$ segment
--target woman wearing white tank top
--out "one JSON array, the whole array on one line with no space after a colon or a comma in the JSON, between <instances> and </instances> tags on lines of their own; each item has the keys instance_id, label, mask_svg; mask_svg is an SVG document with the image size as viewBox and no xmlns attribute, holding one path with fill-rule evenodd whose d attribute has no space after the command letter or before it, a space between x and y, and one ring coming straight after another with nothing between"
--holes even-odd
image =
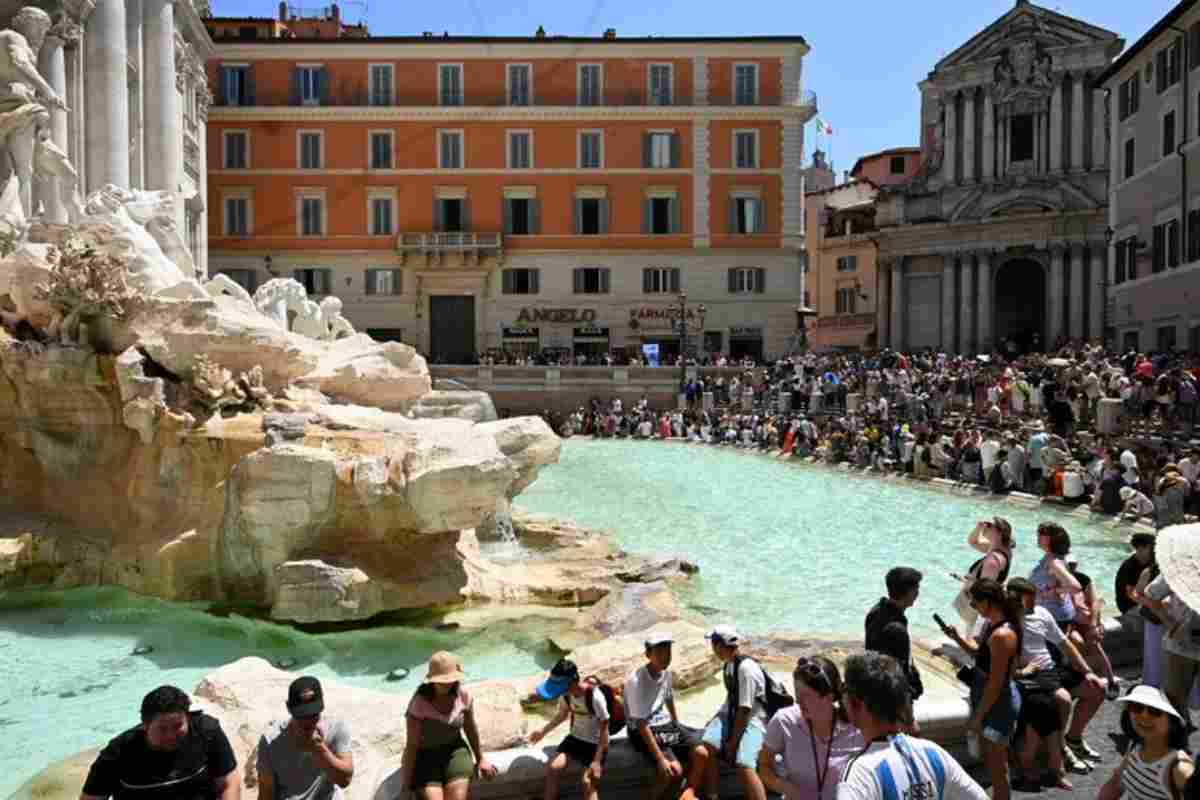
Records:
<instances>
[{"instance_id":1,"label":"woman wearing white tank top","mask_svg":"<svg viewBox=\"0 0 1200 800\"><path fill-rule=\"evenodd\" d=\"M1099 800L1180 800L1186 785L1194 770L1193 761L1186 751L1187 737L1183 720L1163 693L1155 687L1140 685L1116 702L1125 704L1120 721L1121 730L1130 740L1130 749L1099 793Z\"/></svg>"}]
</instances>

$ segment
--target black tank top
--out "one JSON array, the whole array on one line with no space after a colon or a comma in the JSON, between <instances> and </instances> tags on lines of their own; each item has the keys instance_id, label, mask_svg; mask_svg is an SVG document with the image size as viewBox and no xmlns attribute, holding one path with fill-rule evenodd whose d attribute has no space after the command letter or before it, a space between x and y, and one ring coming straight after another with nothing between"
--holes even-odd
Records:
<instances>
[{"instance_id":1,"label":"black tank top","mask_svg":"<svg viewBox=\"0 0 1200 800\"><path fill-rule=\"evenodd\" d=\"M1004 557L1004 565L996 579L997 583L1004 584L1008 577L1011 561L1009 554L1002 550L993 550L972 564L967 573L979 580L982 565L986 558L993 553L998 553Z\"/></svg>"},{"instance_id":2,"label":"black tank top","mask_svg":"<svg viewBox=\"0 0 1200 800\"><path fill-rule=\"evenodd\" d=\"M975 667L981 675L990 675L991 667L990 639L1001 628L1009 626L1008 621L994 626L990 624L984 628L979 647L975 655Z\"/></svg>"}]
</instances>

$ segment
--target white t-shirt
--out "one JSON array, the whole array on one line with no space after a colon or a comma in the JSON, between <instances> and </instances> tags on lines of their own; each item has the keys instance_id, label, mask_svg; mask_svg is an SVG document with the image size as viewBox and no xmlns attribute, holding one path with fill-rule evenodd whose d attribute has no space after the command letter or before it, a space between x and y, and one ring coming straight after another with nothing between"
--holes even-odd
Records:
<instances>
[{"instance_id":1,"label":"white t-shirt","mask_svg":"<svg viewBox=\"0 0 1200 800\"><path fill-rule=\"evenodd\" d=\"M863 754L847 764L838 787L837 800L934 800L988 800L988 795L945 750L932 741L899 734L890 737L888 742L873 741Z\"/></svg>"},{"instance_id":2,"label":"white t-shirt","mask_svg":"<svg viewBox=\"0 0 1200 800\"><path fill-rule=\"evenodd\" d=\"M610 715L605 698L598 686L592 689L592 714L588 710L586 700L583 696L566 695L563 699L572 713L570 735L576 738L592 744L600 744L601 725L606 726Z\"/></svg>"},{"instance_id":3,"label":"white t-shirt","mask_svg":"<svg viewBox=\"0 0 1200 800\"><path fill-rule=\"evenodd\" d=\"M1046 643L1049 642L1061 648L1064 638L1062 631L1048 610L1041 606L1035 606L1032 612L1026 612L1022 641L1022 665L1036 664L1042 669L1053 667L1053 660Z\"/></svg>"},{"instance_id":4,"label":"white t-shirt","mask_svg":"<svg viewBox=\"0 0 1200 800\"><path fill-rule=\"evenodd\" d=\"M1180 460L1178 464L1181 476L1191 483L1195 483L1200 475L1200 464L1189 457Z\"/></svg>"},{"instance_id":5,"label":"white t-shirt","mask_svg":"<svg viewBox=\"0 0 1200 800\"><path fill-rule=\"evenodd\" d=\"M766 685L766 679L762 669L753 659L743 658L738 667L736 679L737 680L736 695L737 708L752 708L750 723L757 721L764 729L768 719L764 704ZM736 709L730 708L728 696L717 714L729 722L733 721ZM733 661L723 667L723 678L733 672Z\"/></svg>"},{"instance_id":6,"label":"white t-shirt","mask_svg":"<svg viewBox=\"0 0 1200 800\"><path fill-rule=\"evenodd\" d=\"M1182 604L1177 598L1173 596L1164 576L1160 575L1145 588L1145 594L1154 600L1166 601L1169 596L1171 602L1167 603L1170 621L1163 633L1167 632L1178 623L1182 630L1180 638L1164 635L1162 639L1162 646L1165 651L1183 657L1200 661L1200 616Z\"/></svg>"},{"instance_id":7,"label":"white t-shirt","mask_svg":"<svg viewBox=\"0 0 1200 800\"><path fill-rule=\"evenodd\" d=\"M1138 464L1136 455L1129 450L1124 450L1120 456L1120 463L1125 469L1123 477L1127 484L1136 484L1139 479Z\"/></svg>"},{"instance_id":8,"label":"white t-shirt","mask_svg":"<svg viewBox=\"0 0 1200 800\"><path fill-rule=\"evenodd\" d=\"M627 676L623 694L627 717L631 728L635 728L637 722L644 720L651 726L667 724L672 720L666 702L673 697L672 679L670 669L660 673L657 678L651 676L648 666L644 665Z\"/></svg>"},{"instance_id":9,"label":"white t-shirt","mask_svg":"<svg viewBox=\"0 0 1200 800\"><path fill-rule=\"evenodd\" d=\"M999 443L993 439L989 439L982 444L980 448L980 455L982 466L985 472L990 470L995 466L997 459L997 455L1000 449Z\"/></svg>"},{"instance_id":10,"label":"white t-shirt","mask_svg":"<svg viewBox=\"0 0 1200 800\"><path fill-rule=\"evenodd\" d=\"M1071 471L1064 473L1063 481L1063 493L1064 497L1069 499L1078 498L1084 495L1085 489L1083 478L1078 472Z\"/></svg>"}]
</instances>

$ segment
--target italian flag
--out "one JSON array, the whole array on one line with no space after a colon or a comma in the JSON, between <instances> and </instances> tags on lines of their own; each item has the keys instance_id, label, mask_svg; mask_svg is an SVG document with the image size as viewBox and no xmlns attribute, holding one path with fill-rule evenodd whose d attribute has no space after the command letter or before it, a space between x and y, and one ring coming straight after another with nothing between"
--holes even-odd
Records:
<instances>
[{"instance_id":1,"label":"italian flag","mask_svg":"<svg viewBox=\"0 0 1200 800\"><path fill-rule=\"evenodd\" d=\"M833 128L822 119L818 118L816 121L817 132L829 135L833 135Z\"/></svg>"}]
</instances>

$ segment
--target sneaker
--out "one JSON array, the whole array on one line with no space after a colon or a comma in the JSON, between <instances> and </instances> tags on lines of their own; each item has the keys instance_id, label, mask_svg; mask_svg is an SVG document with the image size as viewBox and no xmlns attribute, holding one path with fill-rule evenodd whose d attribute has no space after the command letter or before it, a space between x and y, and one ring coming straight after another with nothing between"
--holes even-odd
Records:
<instances>
[{"instance_id":1,"label":"sneaker","mask_svg":"<svg viewBox=\"0 0 1200 800\"><path fill-rule=\"evenodd\" d=\"M1070 772L1085 775L1091 773L1092 767L1087 761L1081 759L1074 753L1070 747L1063 747L1063 759L1065 768Z\"/></svg>"},{"instance_id":2,"label":"sneaker","mask_svg":"<svg viewBox=\"0 0 1200 800\"><path fill-rule=\"evenodd\" d=\"M1101 755L1088 745L1088 743L1082 738L1074 740L1064 737L1064 741L1066 748L1070 750L1079 758L1087 761L1098 762L1101 760Z\"/></svg>"}]
</instances>

